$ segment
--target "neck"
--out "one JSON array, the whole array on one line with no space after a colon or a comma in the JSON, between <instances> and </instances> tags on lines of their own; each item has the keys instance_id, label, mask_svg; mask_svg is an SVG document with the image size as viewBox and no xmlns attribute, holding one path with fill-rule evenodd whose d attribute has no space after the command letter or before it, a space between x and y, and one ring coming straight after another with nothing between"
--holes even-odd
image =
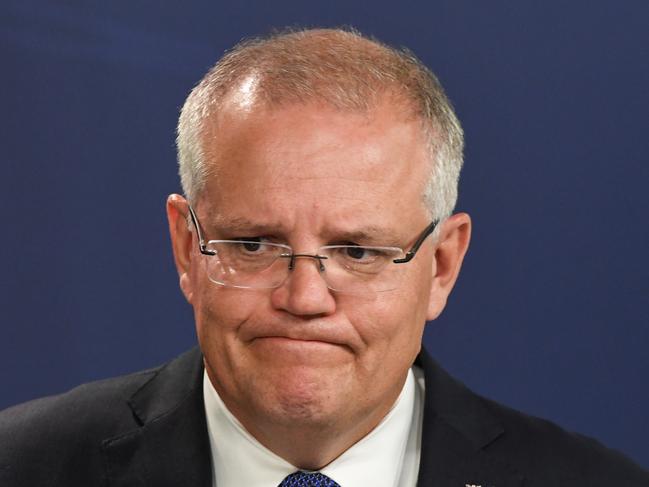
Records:
<instances>
[{"instance_id":1,"label":"neck","mask_svg":"<svg viewBox=\"0 0 649 487\"><path fill-rule=\"evenodd\" d=\"M372 431L388 412L389 408L385 410L380 409L367 416L343 424L329 425L310 425L302 423L298 425L288 426L268 423L262 424L258 421L249 421L245 419L239 418L246 429L264 446L296 467L308 470L317 470L321 469L333 461Z\"/></svg>"}]
</instances>

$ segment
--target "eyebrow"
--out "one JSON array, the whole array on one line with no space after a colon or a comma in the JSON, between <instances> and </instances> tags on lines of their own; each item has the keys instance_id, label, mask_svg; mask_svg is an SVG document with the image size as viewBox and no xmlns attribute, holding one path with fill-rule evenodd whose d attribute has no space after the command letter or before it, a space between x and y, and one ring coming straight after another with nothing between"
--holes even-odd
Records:
<instances>
[{"instance_id":1,"label":"eyebrow","mask_svg":"<svg viewBox=\"0 0 649 487\"><path fill-rule=\"evenodd\" d=\"M207 223L209 230L216 231L223 230L233 232L239 231L252 234L262 232L260 233L276 232L277 230L282 228L281 222L267 223L260 223L241 216L227 217L220 215L216 215L208 219Z\"/></svg>"},{"instance_id":2,"label":"eyebrow","mask_svg":"<svg viewBox=\"0 0 649 487\"><path fill-rule=\"evenodd\" d=\"M374 244L389 245L396 245L400 240L402 236L392 229L375 226L366 226L366 227L355 229L349 232L341 231L337 233L342 236L347 240L354 241L366 242Z\"/></svg>"}]
</instances>

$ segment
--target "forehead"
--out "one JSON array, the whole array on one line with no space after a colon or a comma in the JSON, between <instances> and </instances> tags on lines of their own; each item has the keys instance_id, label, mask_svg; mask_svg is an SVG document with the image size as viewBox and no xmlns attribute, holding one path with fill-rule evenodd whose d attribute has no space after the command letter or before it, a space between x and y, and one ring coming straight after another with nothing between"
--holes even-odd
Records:
<instances>
[{"instance_id":1,"label":"forehead","mask_svg":"<svg viewBox=\"0 0 649 487\"><path fill-rule=\"evenodd\" d=\"M219 113L205 129L203 143L209 175L201 200L211 213L242 218L289 218L296 213L309 214L314 218L322 212L341 220L352 219L354 215L376 216L385 219L405 211L427 214L423 204L424 185L429 171L429 152L420 121L401 113L397 105L384 104L368 112L351 112L315 105L295 105L272 109L263 108L247 109L232 103Z\"/></svg>"}]
</instances>

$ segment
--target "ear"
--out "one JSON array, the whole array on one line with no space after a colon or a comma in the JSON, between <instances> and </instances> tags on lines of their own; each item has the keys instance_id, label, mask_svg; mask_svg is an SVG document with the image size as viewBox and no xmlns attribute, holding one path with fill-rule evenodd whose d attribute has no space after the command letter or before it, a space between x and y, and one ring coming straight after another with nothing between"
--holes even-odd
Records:
<instances>
[{"instance_id":1,"label":"ear","mask_svg":"<svg viewBox=\"0 0 649 487\"><path fill-rule=\"evenodd\" d=\"M436 246L434 264L434 275L431 285L429 304L426 317L428 321L436 319L440 315L446 304L449 295L456 281L465 255L468 248L471 234L471 219L467 213L459 213L453 215L444 221L438 235Z\"/></svg>"},{"instance_id":2,"label":"ear","mask_svg":"<svg viewBox=\"0 0 649 487\"><path fill-rule=\"evenodd\" d=\"M172 194L167 198L166 208L173 252L175 264L179 275L179 283L182 291L188 302L192 304L193 291L190 277L191 261L191 253L193 241L192 233L189 228L187 222L187 218L189 210L189 205L185 198L177 194Z\"/></svg>"}]
</instances>

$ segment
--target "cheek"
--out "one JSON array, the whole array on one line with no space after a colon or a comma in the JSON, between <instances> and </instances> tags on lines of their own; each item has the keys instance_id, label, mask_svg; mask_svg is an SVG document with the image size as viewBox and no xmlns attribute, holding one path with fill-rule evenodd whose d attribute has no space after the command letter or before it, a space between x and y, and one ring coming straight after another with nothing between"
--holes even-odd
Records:
<instances>
[{"instance_id":1,"label":"cheek","mask_svg":"<svg viewBox=\"0 0 649 487\"><path fill-rule=\"evenodd\" d=\"M216 348L223 349L231 339L235 337L238 330L242 323L249 319L253 312L256 300L245 291L233 290L221 287L208 281L207 285L202 287L199 292L195 292L194 309L197 333L201 347L204 351Z\"/></svg>"},{"instance_id":2,"label":"cheek","mask_svg":"<svg viewBox=\"0 0 649 487\"><path fill-rule=\"evenodd\" d=\"M420 297L410 292L396 291L380 295L372 302L362 303L357 299L345 306L347 318L354 326L366 345L370 356L374 360L395 356L415 356L419 351L425 320L425 312L421 310Z\"/></svg>"}]
</instances>

